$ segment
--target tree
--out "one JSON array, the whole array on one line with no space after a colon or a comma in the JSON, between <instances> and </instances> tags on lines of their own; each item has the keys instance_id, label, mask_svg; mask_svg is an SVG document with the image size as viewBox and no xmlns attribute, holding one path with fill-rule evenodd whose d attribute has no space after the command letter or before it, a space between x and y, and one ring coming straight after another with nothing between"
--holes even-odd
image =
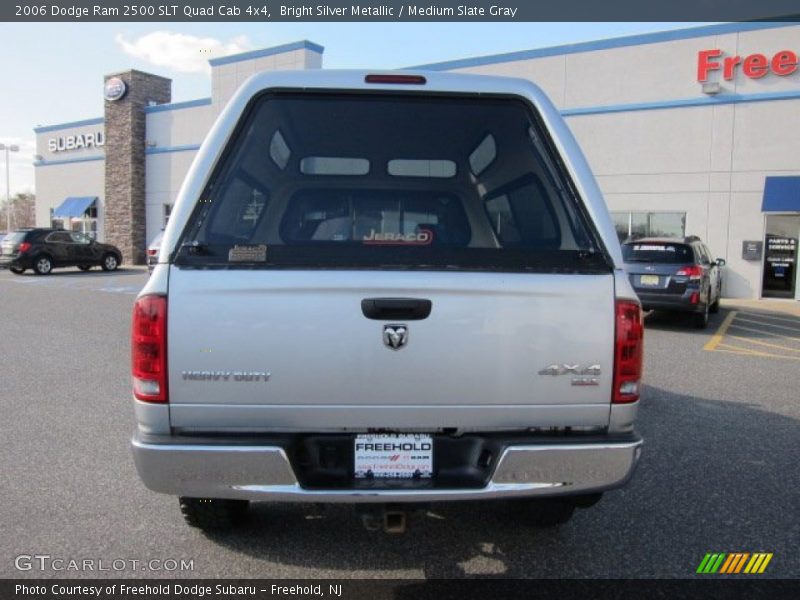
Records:
<instances>
[{"instance_id":1,"label":"tree","mask_svg":"<svg viewBox=\"0 0 800 600\"><path fill-rule=\"evenodd\" d=\"M22 192L13 196L9 202L4 203L0 211L0 230L5 230L9 220L7 215L10 210L10 222L11 230L24 227L31 227L35 226L35 194L27 193Z\"/></svg>"}]
</instances>

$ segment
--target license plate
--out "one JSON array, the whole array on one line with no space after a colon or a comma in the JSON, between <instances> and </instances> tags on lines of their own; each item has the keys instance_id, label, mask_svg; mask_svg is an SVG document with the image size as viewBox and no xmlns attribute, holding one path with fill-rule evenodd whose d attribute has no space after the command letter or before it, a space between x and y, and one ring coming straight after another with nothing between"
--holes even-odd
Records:
<instances>
[{"instance_id":1,"label":"license plate","mask_svg":"<svg viewBox=\"0 0 800 600\"><path fill-rule=\"evenodd\" d=\"M431 436L426 434L362 434L355 437L355 477L359 479L370 478L392 478L396 479L431 478L433 463L433 441Z\"/></svg>"},{"instance_id":2,"label":"license plate","mask_svg":"<svg viewBox=\"0 0 800 600\"><path fill-rule=\"evenodd\" d=\"M659 285L659 276L655 275L641 275L640 280L641 285L655 286Z\"/></svg>"}]
</instances>

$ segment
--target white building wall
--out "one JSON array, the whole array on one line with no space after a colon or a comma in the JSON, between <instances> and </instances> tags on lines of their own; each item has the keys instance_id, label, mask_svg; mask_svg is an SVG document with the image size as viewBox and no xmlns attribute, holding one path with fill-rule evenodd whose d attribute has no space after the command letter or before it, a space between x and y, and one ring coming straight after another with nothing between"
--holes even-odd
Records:
<instances>
[{"instance_id":1,"label":"white building wall","mask_svg":"<svg viewBox=\"0 0 800 600\"><path fill-rule=\"evenodd\" d=\"M566 56L567 86L563 108L641 103L696 98L700 95L700 85L696 80L697 50L716 47L715 38L729 36L713 36L709 38L698 38L571 54Z\"/></svg>"},{"instance_id":2,"label":"white building wall","mask_svg":"<svg viewBox=\"0 0 800 600\"><path fill-rule=\"evenodd\" d=\"M196 154L196 150L150 154L146 155L146 165L147 177L145 193L146 201L146 238L148 245L164 226L164 204L173 205L185 176Z\"/></svg>"},{"instance_id":3,"label":"white building wall","mask_svg":"<svg viewBox=\"0 0 800 600\"><path fill-rule=\"evenodd\" d=\"M211 127L216 116L209 104L171 110L162 110L146 113L147 146L148 150L200 144Z\"/></svg>"}]
</instances>

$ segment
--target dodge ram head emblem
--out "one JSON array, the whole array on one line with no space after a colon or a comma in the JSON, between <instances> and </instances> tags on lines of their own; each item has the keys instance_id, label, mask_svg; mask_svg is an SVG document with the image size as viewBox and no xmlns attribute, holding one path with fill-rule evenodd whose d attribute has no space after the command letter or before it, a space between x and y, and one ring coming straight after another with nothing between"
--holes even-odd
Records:
<instances>
[{"instance_id":1,"label":"dodge ram head emblem","mask_svg":"<svg viewBox=\"0 0 800 600\"><path fill-rule=\"evenodd\" d=\"M386 346L394 350L398 350L406 346L408 341L408 330L406 325L390 324L392 325L384 325L383 332L383 341Z\"/></svg>"}]
</instances>

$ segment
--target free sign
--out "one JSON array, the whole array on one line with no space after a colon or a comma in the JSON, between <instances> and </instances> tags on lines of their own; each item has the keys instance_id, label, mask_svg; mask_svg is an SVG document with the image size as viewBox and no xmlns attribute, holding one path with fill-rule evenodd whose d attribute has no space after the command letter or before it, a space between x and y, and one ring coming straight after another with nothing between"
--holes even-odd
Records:
<instances>
[{"instance_id":1,"label":"free sign","mask_svg":"<svg viewBox=\"0 0 800 600\"><path fill-rule=\"evenodd\" d=\"M707 82L710 72L721 71L724 80L733 80L738 69L747 77L754 79L762 78L771 72L779 76L789 76L798 70L798 54L791 50L780 50L770 57L760 53L756 53L745 56L733 55L722 58L723 52L717 49L702 50L698 53L697 76L698 82Z\"/></svg>"}]
</instances>

